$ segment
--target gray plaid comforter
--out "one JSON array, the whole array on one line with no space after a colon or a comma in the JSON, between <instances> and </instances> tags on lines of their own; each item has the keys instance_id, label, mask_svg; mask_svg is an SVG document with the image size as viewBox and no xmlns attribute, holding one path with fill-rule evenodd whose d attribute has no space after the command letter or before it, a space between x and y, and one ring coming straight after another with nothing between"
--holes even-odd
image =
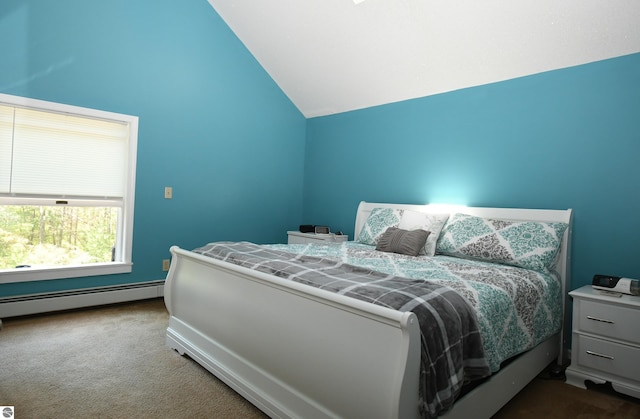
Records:
<instances>
[{"instance_id":1,"label":"gray plaid comforter","mask_svg":"<svg viewBox=\"0 0 640 419\"><path fill-rule=\"evenodd\" d=\"M414 312L419 320L422 343L420 381L420 410L426 418L435 417L452 406L464 384L487 376L491 373L485 357L475 311L462 296L449 287L423 280L402 278L343 263L336 260L289 253L276 250L246 242L218 242L193 250L197 253L277 276L397 310Z\"/></svg>"}]
</instances>

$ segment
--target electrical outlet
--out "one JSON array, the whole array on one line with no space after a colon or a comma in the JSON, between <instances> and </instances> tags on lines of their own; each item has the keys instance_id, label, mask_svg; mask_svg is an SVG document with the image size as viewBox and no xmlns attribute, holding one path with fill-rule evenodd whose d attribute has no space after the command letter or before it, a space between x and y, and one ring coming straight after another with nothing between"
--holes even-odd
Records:
<instances>
[{"instance_id":1,"label":"electrical outlet","mask_svg":"<svg viewBox=\"0 0 640 419\"><path fill-rule=\"evenodd\" d=\"M172 199L172 187L165 187L164 194L164 198L167 199Z\"/></svg>"},{"instance_id":2,"label":"electrical outlet","mask_svg":"<svg viewBox=\"0 0 640 419\"><path fill-rule=\"evenodd\" d=\"M170 267L170 259L163 259L162 262L162 270L166 272L167 271L169 271Z\"/></svg>"}]
</instances>

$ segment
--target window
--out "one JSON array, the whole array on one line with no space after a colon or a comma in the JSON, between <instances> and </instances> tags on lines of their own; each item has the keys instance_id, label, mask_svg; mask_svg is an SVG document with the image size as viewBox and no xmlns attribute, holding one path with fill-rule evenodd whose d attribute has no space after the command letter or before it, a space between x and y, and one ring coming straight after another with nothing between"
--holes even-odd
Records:
<instances>
[{"instance_id":1,"label":"window","mask_svg":"<svg viewBox=\"0 0 640 419\"><path fill-rule=\"evenodd\" d=\"M62 278L131 272L131 258L138 117L0 94L0 283Z\"/></svg>"}]
</instances>

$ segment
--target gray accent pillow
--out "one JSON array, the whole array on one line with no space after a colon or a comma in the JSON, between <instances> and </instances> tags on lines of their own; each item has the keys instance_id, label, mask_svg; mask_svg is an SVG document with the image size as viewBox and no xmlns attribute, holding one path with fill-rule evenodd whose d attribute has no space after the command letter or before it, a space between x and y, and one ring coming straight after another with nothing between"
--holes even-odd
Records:
<instances>
[{"instance_id":1,"label":"gray accent pillow","mask_svg":"<svg viewBox=\"0 0 640 419\"><path fill-rule=\"evenodd\" d=\"M419 229L410 231L394 227L390 227L380 236L376 246L376 250L384 252L390 252L413 256L417 256L424 247L430 232Z\"/></svg>"}]
</instances>

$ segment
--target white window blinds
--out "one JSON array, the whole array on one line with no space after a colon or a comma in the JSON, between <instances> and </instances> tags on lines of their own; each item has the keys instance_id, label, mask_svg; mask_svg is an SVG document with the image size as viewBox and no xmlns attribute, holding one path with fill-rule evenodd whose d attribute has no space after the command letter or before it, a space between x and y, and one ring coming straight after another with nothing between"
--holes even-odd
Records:
<instances>
[{"instance_id":1,"label":"white window blinds","mask_svg":"<svg viewBox=\"0 0 640 419\"><path fill-rule=\"evenodd\" d=\"M128 122L116 121L42 110L0 105L0 196L60 198L122 199L126 192L130 127Z\"/></svg>"}]
</instances>

